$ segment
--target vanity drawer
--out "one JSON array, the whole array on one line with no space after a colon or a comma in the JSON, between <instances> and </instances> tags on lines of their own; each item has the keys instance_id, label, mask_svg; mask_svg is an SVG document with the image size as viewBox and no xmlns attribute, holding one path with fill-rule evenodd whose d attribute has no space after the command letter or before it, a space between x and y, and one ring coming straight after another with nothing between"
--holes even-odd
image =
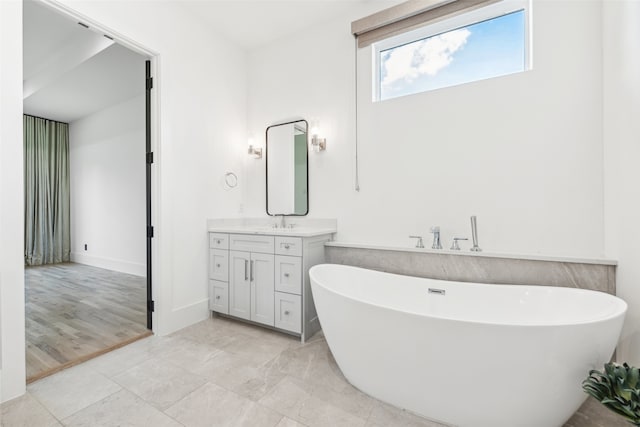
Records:
<instances>
[{"instance_id":1,"label":"vanity drawer","mask_svg":"<svg viewBox=\"0 0 640 427\"><path fill-rule=\"evenodd\" d=\"M297 295L293 295L285 293L275 292L275 319L274 326L278 328L296 333L301 333L301 328L302 324L301 317L301 296Z\"/></svg>"},{"instance_id":2,"label":"vanity drawer","mask_svg":"<svg viewBox=\"0 0 640 427\"><path fill-rule=\"evenodd\" d=\"M274 236L255 235L235 234L231 234L230 237L229 246L231 250L240 251L264 253L274 254Z\"/></svg>"},{"instance_id":3,"label":"vanity drawer","mask_svg":"<svg viewBox=\"0 0 640 427\"><path fill-rule=\"evenodd\" d=\"M225 314L229 314L228 295L228 283L214 280L209 280L209 310Z\"/></svg>"},{"instance_id":4,"label":"vanity drawer","mask_svg":"<svg viewBox=\"0 0 640 427\"><path fill-rule=\"evenodd\" d=\"M209 249L209 279L212 279L226 282L228 279L229 253L227 250L215 249Z\"/></svg>"},{"instance_id":5,"label":"vanity drawer","mask_svg":"<svg viewBox=\"0 0 640 427\"><path fill-rule=\"evenodd\" d=\"M229 234L213 233L209 233L209 247L217 249L223 249L225 250L229 248Z\"/></svg>"},{"instance_id":6,"label":"vanity drawer","mask_svg":"<svg viewBox=\"0 0 640 427\"><path fill-rule=\"evenodd\" d=\"M300 295L302 288L302 258L290 256L276 255L275 258L275 290L277 291Z\"/></svg>"},{"instance_id":7,"label":"vanity drawer","mask_svg":"<svg viewBox=\"0 0 640 427\"><path fill-rule=\"evenodd\" d=\"M302 256L302 239L298 237L287 237L275 236L275 253L281 255Z\"/></svg>"}]
</instances>

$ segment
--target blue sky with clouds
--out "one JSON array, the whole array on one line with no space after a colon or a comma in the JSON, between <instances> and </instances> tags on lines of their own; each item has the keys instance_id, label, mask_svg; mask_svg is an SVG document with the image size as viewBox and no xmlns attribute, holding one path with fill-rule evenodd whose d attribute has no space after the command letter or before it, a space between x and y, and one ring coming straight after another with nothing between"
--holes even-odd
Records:
<instances>
[{"instance_id":1,"label":"blue sky with clouds","mask_svg":"<svg viewBox=\"0 0 640 427\"><path fill-rule=\"evenodd\" d=\"M382 100L410 94L523 71L525 67L525 17L524 10L512 13L401 46L380 52L381 79L380 94Z\"/></svg>"}]
</instances>

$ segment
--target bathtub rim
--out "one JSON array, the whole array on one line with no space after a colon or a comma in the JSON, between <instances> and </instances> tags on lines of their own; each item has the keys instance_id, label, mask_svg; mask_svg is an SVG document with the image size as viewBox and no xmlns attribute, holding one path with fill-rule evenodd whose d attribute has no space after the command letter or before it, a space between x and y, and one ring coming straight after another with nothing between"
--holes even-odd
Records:
<instances>
[{"instance_id":1,"label":"bathtub rim","mask_svg":"<svg viewBox=\"0 0 640 427\"><path fill-rule=\"evenodd\" d=\"M565 287L561 286L504 284L468 282L453 281L406 275L341 264L325 263L312 266L309 271L312 290L315 284L319 285L325 290L351 301L390 311L425 318L469 324L508 327L550 327L587 325L610 321L621 316L625 318L628 308L628 303L618 296L601 291L586 289ZM535 323L484 321L454 317L441 316L416 312L408 310L400 310L394 307L362 300L327 287L313 277L314 270L319 270L328 266L351 270L362 270L397 277L422 279L439 283L455 284L488 287L498 286L502 287L536 289L542 288L551 289L562 288L564 292L597 294L616 303L616 311L612 314L606 316L580 321L562 321L547 323Z\"/></svg>"}]
</instances>

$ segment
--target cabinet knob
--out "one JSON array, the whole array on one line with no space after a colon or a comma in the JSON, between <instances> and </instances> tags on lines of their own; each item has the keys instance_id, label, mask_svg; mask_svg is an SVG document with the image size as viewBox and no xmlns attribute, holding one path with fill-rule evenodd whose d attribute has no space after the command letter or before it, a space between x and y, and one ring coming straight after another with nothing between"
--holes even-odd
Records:
<instances>
[{"instance_id":1,"label":"cabinet knob","mask_svg":"<svg viewBox=\"0 0 640 427\"><path fill-rule=\"evenodd\" d=\"M285 309L284 314L288 316L290 313L290 311L286 310Z\"/></svg>"},{"instance_id":2,"label":"cabinet knob","mask_svg":"<svg viewBox=\"0 0 640 427\"><path fill-rule=\"evenodd\" d=\"M290 245L289 244L285 244L284 247L285 249L289 249L290 247Z\"/></svg>"},{"instance_id":3,"label":"cabinet knob","mask_svg":"<svg viewBox=\"0 0 640 427\"><path fill-rule=\"evenodd\" d=\"M218 267L218 269L221 265L219 263L215 265Z\"/></svg>"},{"instance_id":4,"label":"cabinet knob","mask_svg":"<svg viewBox=\"0 0 640 427\"><path fill-rule=\"evenodd\" d=\"M219 300L221 298L219 294L217 297L216 295L216 300Z\"/></svg>"},{"instance_id":5,"label":"cabinet knob","mask_svg":"<svg viewBox=\"0 0 640 427\"><path fill-rule=\"evenodd\" d=\"M218 243L216 244L220 244L221 242L221 241L219 238L216 242Z\"/></svg>"},{"instance_id":6,"label":"cabinet knob","mask_svg":"<svg viewBox=\"0 0 640 427\"><path fill-rule=\"evenodd\" d=\"M287 278L291 275L288 273L284 273L284 277L288 277Z\"/></svg>"}]
</instances>

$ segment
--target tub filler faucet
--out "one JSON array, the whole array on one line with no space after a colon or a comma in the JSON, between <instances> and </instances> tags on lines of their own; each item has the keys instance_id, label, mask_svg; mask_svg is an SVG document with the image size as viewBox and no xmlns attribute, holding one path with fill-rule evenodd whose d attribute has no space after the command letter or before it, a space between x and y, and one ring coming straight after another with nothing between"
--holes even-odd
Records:
<instances>
[{"instance_id":1,"label":"tub filler faucet","mask_svg":"<svg viewBox=\"0 0 640 427\"><path fill-rule=\"evenodd\" d=\"M432 226L430 232L434 234L433 239L432 249L442 249L442 247L440 239L440 227L438 226L434 226L433 228Z\"/></svg>"},{"instance_id":2,"label":"tub filler faucet","mask_svg":"<svg viewBox=\"0 0 640 427\"><path fill-rule=\"evenodd\" d=\"M474 216L471 216L471 220L472 236L473 245L471 249L470 250L474 252L479 252L483 250L478 246L477 226L477 222L475 214Z\"/></svg>"}]
</instances>

